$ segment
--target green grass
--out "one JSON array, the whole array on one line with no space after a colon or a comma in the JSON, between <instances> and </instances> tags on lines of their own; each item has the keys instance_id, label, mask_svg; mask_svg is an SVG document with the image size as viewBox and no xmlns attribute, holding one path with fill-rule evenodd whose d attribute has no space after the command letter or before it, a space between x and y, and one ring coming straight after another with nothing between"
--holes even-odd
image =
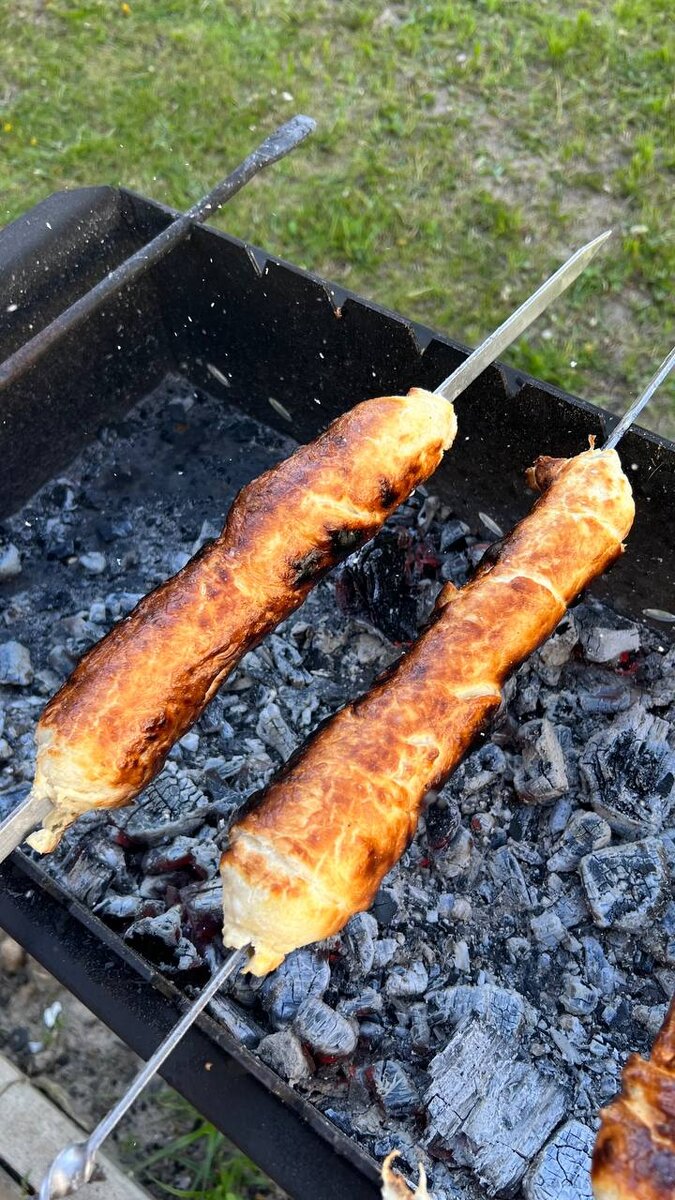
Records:
<instances>
[{"instance_id":1,"label":"green grass","mask_svg":"<svg viewBox=\"0 0 675 1200\"><path fill-rule=\"evenodd\" d=\"M140 1154L134 1140L121 1147L124 1159L138 1180L158 1198L177 1197L182 1200L280 1200L282 1195L255 1165L231 1144L178 1095L165 1088L155 1095L153 1102L161 1112L171 1135L161 1146L147 1154Z\"/></svg>"},{"instance_id":2,"label":"green grass","mask_svg":"<svg viewBox=\"0 0 675 1200\"><path fill-rule=\"evenodd\" d=\"M599 402L621 409L673 341L672 277L675 259L671 229L673 149L672 92L675 49L669 0L588 0L584 5L560 0L471 0L392 3L370 0L129 0L12 0L5 7L0 55L0 221L14 217L56 188L96 182L120 182L181 208L196 200L277 121L302 109L320 119L320 131L304 148L247 188L218 219L226 229L473 344L582 240L612 224L617 235L602 259L511 353L512 362ZM675 435L675 391L655 401L647 423Z\"/></svg>"}]
</instances>

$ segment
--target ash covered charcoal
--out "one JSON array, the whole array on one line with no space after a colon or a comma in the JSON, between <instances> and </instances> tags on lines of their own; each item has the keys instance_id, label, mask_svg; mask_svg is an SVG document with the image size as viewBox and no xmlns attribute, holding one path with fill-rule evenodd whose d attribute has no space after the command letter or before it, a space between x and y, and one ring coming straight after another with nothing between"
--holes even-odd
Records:
<instances>
[{"instance_id":1,"label":"ash covered charcoal","mask_svg":"<svg viewBox=\"0 0 675 1200\"><path fill-rule=\"evenodd\" d=\"M271 701L261 710L256 727L256 731L262 742L276 751L284 762L290 757L296 747L296 741L281 712L279 705Z\"/></svg>"},{"instance_id":2,"label":"ash covered charcoal","mask_svg":"<svg viewBox=\"0 0 675 1200\"><path fill-rule=\"evenodd\" d=\"M384 1060L375 1063L367 1072L367 1078L379 1103L389 1116L404 1117L414 1114L420 1110L421 1098L417 1088L401 1063L391 1060Z\"/></svg>"},{"instance_id":3,"label":"ash covered charcoal","mask_svg":"<svg viewBox=\"0 0 675 1200\"><path fill-rule=\"evenodd\" d=\"M551 804L568 790L569 785L565 765L565 757L555 728L547 718L526 723L521 729L520 735L523 743L522 764L514 773L514 785L519 798L526 803L537 804Z\"/></svg>"},{"instance_id":4,"label":"ash covered charcoal","mask_svg":"<svg viewBox=\"0 0 675 1200\"><path fill-rule=\"evenodd\" d=\"M349 1057L356 1048L358 1025L352 1020L342 1015L320 1000L315 997L310 997L301 1004L293 1022L293 1028L303 1044L309 1048L313 1056L320 1061L334 1061Z\"/></svg>"},{"instance_id":5,"label":"ash covered charcoal","mask_svg":"<svg viewBox=\"0 0 675 1200\"><path fill-rule=\"evenodd\" d=\"M422 995L427 989L429 980L428 973L422 961L416 961L408 968L396 967L388 974L385 985L385 990L388 997L393 1000L406 999Z\"/></svg>"},{"instance_id":6,"label":"ash covered charcoal","mask_svg":"<svg viewBox=\"0 0 675 1200\"><path fill-rule=\"evenodd\" d=\"M580 865L581 878L594 921L601 929L611 926L628 931L638 932L664 908L670 876L662 841L656 838L648 838L638 842L604 849L585 856Z\"/></svg>"},{"instance_id":7,"label":"ash covered charcoal","mask_svg":"<svg viewBox=\"0 0 675 1200\"><path fill-rule=\"evenodd\" d=\"M514 1053L514 1041L506 1039L480 1018L471 1017L460 1025L444 1050L432 1060L429 1069L431 1084L426 1096L428 1123L425 1141L433 1155L451 1154L456 1164L470 1167L491 1195L513 1196L522 1180L529 1163L568 1111L569 1094L556 1075L521 1060Z\"/></svg>"},{"instance_id":8,"label":"ash covered charcoal","mask_svg":"<svg viewBox=\"0 0 675 1200\"><path fill-rule=\"evenodd\" d=\"M289 954L278 968L266 977L260 989L261 1002L274 1028L281 1028L292 1023L303 1003L310 998L321 999L328 988L331 977L329 963L312 949L301 948Z\"/></svg>"},{"instance_id":9,"label":"ash covered charcoal","mask_svg":"<svg viewBox=\"0 0 675 1200\"><path fill-rule=\"evenodd\" d=\"M178 973L192 970L202 965L202 959L193 943L182 933L182 914L179 906L175 906L156 916L143 917L132 924L125 933L125 939L153 961L160 963L168 973Z\"/></svg>"},{"instance_id":10,"label":"ash covered charcoal","mask_svg":"<svg viewBox=\"0 0 675 1200\"><path fill-rule=\"evenodd\" d=\"M622 617L601 603L592 600L578 606L575 610L575 621L579 631L579 638L585 657L589 662L601 664L612 662L637 652L640 648L640 636L638 627L632 622Z\"/></svg>"},{"instance_id":11,"label":"ash covered charcoal","mask_svg":"<svg viewBox=\"0 0 675 1200\"><path fill-rule=\"evenodd\" d=\"M261 1025L256 1022L251 1015L233 1000L226 996L218 995L209 1003L209 1009L213 1016L222 1023L231 1034L237 1043L249 1049L255 1050L266 1035Z\"/></svg>"},{"instance_id":12,"label":"ash covered charcoal","mask_svg":"<svg viewBox=\"0 0 675 1200\"><path fill-rule=\"evenodd\" d=\"M484 984L479 986L459 985L429 993L430 1016L434 1023L441 1022L454 1027L470 1016L477 1016L505 1037L513 1036L519 1032L526 1021L536 1022L536 1011L516 992L490 984Z\"/></svg>"},{"instance_id":13,"label":"ash covered charcoal","mask_svg":"<svg viewBox=\"0 0 675 1200\"><path fill-rule=\"evenodd\" d=\"M590 1172L591 1158L595 1137L591 1129L575 1119L564 1124L549 1141L534 1161L524 1180L523 1191L526 1200L592 1200Z\"/></svg>"},{"instance_id":14,"label":"ash covered charcoal","mask_svg":"<svg viewBox=\"0 0 675 1200\"><path fill-rule=\"evenodd\" d=\"M290 1028L265 1036L257 1047L257 1052L261 1059L277 1073L292 1084L310 1079L314 1072L314 1064L310 1056L295 1033Z\"/></svg>"},{"instance_id":15,"label":"ash covered charcoal","mask_svg":"<svg viewBox=\"0 0 675 1200\"><path fill-rule=\"evenodd\" d=\"M553 852L546 862L550 871L565 873L576 870L583 857L592 851L601 849L609 845L612 835L611 827L604 819L595 813L578 811L573 814Z\"/></svg>"},{"instance_id":16,"label":"ash covered charcoal","mask_svg":"<svg viewBox=\"0 0 675 1200\"><path fill-rule=\"evenodd\" d=\"M167 768L145 790L130 808L114 814L111 818L129 840L151 847L156 846L173 836L190 835L201 829L213 809L208 798L189 776Z\"/></svg>"},{"instance_id":17,"label":"ash covered charcoal","mask_svg":"<svg viewBox=\"0 0 675 1200\"><path fill-rule=\"evenodd\" d=\"M181 870L189 870L196 878L205 880L212 878L216 873L221 853L211 838L207 837L192 838L181 835L166 844L149 849L142 859L142 868L146 875L154 875Z\"/></svg>"},{"instance_id":18,"label":"ash covered charcoal","mask_svg":"<svg viewBox=\"0 0 675 1200\"><path fill-rule=\"evenodd\" d=\"M27 647L14 639L0 643L0 686L27 687L32 683L34 674L30 653Z\"/></svg>"},{"instance_id":19,"label":"ash covered charcoal","mask_svg":"<svg viewBox=\"0 0 675 1200\"><path fill-rule=\"evenodd\" d=\"M377 921L371 913L362 912L354 915L347 924L344 933L344 943L350 952L351 960L349 966L354 966L356 972L365 976L369 974L373 968L375 957L375 944L378 939L378 926Z\"/></svg>"},{"instance_id":20,"label":"ash covered charcoal","mask_svg":"<svg viewBox=\"0 0 675 1200\"><path fill-rule=\"evenodd\" d=\"M667 819L675 796L675 754L667 742L672 729L666 721L647 712L641 704L637 703L605 730L595 735L589 742L580 759L581 771L594 809L619 833L629 837L646 833L658 833Z\"/></svg>"},{"instance_id":21,"label":"ash covered charcoal","mask_svg":"<svg viewBox=\"0 0 675 1200\"><path fill-rule=\"evenodd\" d=\"M427 582L439 580L441 559L418 529L392 528L385 527L368 545L350 557L343 565L338 575L337 594L339 602L346 612L363 616L394 643L409 642L415 638L420 624L431 611L440 586L430 589Z\"/></svg>"}]
</instances>

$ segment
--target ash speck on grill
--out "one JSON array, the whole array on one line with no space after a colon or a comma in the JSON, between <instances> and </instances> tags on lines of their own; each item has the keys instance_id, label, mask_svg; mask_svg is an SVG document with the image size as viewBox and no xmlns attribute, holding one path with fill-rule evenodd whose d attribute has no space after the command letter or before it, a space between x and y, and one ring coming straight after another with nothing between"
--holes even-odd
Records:
<instances>
[{"instance_id":1,"label":"ash speck on grill","mask_svg":"<svg viewBox=\"0 0 675 1200\"><path fill-rule=\"evenodd\" d=\"M511 681L492 729L429 804L413 844L384 882L370 913L355 916L342 933L324 945L298 950L266 981L241 978L210 1009L226 1028L379 1160L396 1147L409 1167L423 1160L436 1200L482 1200L493 1195L542 1200L588 1196L589 1151L600 1107L613 1096L628 1051L646 1052L675 986L674 653L664 638L586 598ZM198 987L217 963L221 914L217 862L235 813L319 723L389 666L426 620L442 582L465 583L484 550L487 513L464 522L422 488L392 516L384 532L311 593L303 607L239 665L188 736L175 747L162 774L130 808L84 816L42 867L150 960L190 988ZM291 441L175 379L166 383L117 427L104 430L70 467L0 528L0 547L11 548L0 578L0 817L25 795L33 774L33 731L41 709L87 647L219 528L237 488L291 451Z\"/></svg>"}]
</instances>

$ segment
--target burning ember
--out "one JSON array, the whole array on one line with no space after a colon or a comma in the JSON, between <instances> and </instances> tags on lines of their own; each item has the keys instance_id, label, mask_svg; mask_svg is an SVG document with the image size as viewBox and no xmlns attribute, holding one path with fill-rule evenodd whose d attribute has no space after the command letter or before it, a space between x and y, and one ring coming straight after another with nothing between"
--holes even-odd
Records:
<instances>
[{"instance_id":1,"label":"burning ember","mask_svg":"<svg viewBox=\"0 0 675 1200\"><path fill-rule=\"evenodd\" d=\"M436 1200L525 1195L526 1200L590 1198L589 1163L600 1108L615 1096L624 1059L632 1049L647 1053L675 989L674 829L671 814L675 790L675 653L660 636L585 598L511 682L489 738L478 744L430 807L413 844L386 879L371 912L353 917L343 934L320 946L296 951L265 980L242 978L211 1010L235 1035L379 1160L396 1150L413 1179L421 1161ZM465 583L494 535L487 513L464 525L439 499L421 488L376 538L310 594L303 607L242 661L197 724L174 749L164 771L131 808L84 816L42 866L139 950L187 987L199 987L220 956L221 892L216 868L232 817L319 723L389 666L427 618L443 582ZM115 428L105 428L59 482L50 484L3 526L0 566L5 631L0 651L0 816L27 791L33 772L33 728L42 707L85 651L150 588L179 567L220 528L223 513L241 483L289 453L290 441L178 381L163 387Z\"/></svg>"}]
</instances>

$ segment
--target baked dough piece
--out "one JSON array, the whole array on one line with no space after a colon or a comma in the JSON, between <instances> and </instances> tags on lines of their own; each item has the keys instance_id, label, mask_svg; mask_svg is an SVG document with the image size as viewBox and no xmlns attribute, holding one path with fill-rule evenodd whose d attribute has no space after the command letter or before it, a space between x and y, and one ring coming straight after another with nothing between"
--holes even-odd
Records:
<instances>
[{"instance_id":1,"label":"baked dough piece","mask_svg":"<svg viewBox=\"0 0 675 1200\"><path fill-rule=\"evenodd\" d=\"M594 1150L592 1170L593 1193L597 1200L672 1200L675 1195L675 1000L654 1045L650 1061L646 1061L637 1055L630 1056L622 1074L622 1090L619 1096L601 1112L601 1125Z\"/></svg>"},{"instance_id":2,"label":"baked dough piece","mask_svg":"<svg viewBox=\"0 0 675 1200\"><path fill-rule=\"evenodd\" d=\"M321 436L245 487L235 499L222 534L174 576L145 597L129 615L83 657L74 672L44 710L36 730L37 760L33 793L50 801L54 809L28 843L41 852L53 851L66 827L80 814L91 809L115 807L129 803L160 770L171 747L193 723L239 659L303 601L313 584L336 562L372 536L401 501L435 470L457 432L453 407L441 396L414 388L406 397L392 396L365 401L335 421Z\"/></svg>"},{"instance_id":3,"label":"baked dough piece","mask_svg":"<svg viewBox=\"0 0 675 1200\"><path fill-rule=\"evenodd\" d=\"M221 861L224 896L224 942L232 948L252 943L256 950L248 968L259 976L275 968L292 949L327 937L341 929L352 914L369 907L381 882L413 837L425 795L447 777L501 701L501 688L508 675L552 632L576 594L617 557L634 518L632 493L616 453L591 450L569 460L542 458L529 473L531 482L544 493L531 512L490 556L469 585L459 591L449 586L440 593L432 625L388 676L322 726L233 827L230 844Z\"/></svg>"}]
</instances>

